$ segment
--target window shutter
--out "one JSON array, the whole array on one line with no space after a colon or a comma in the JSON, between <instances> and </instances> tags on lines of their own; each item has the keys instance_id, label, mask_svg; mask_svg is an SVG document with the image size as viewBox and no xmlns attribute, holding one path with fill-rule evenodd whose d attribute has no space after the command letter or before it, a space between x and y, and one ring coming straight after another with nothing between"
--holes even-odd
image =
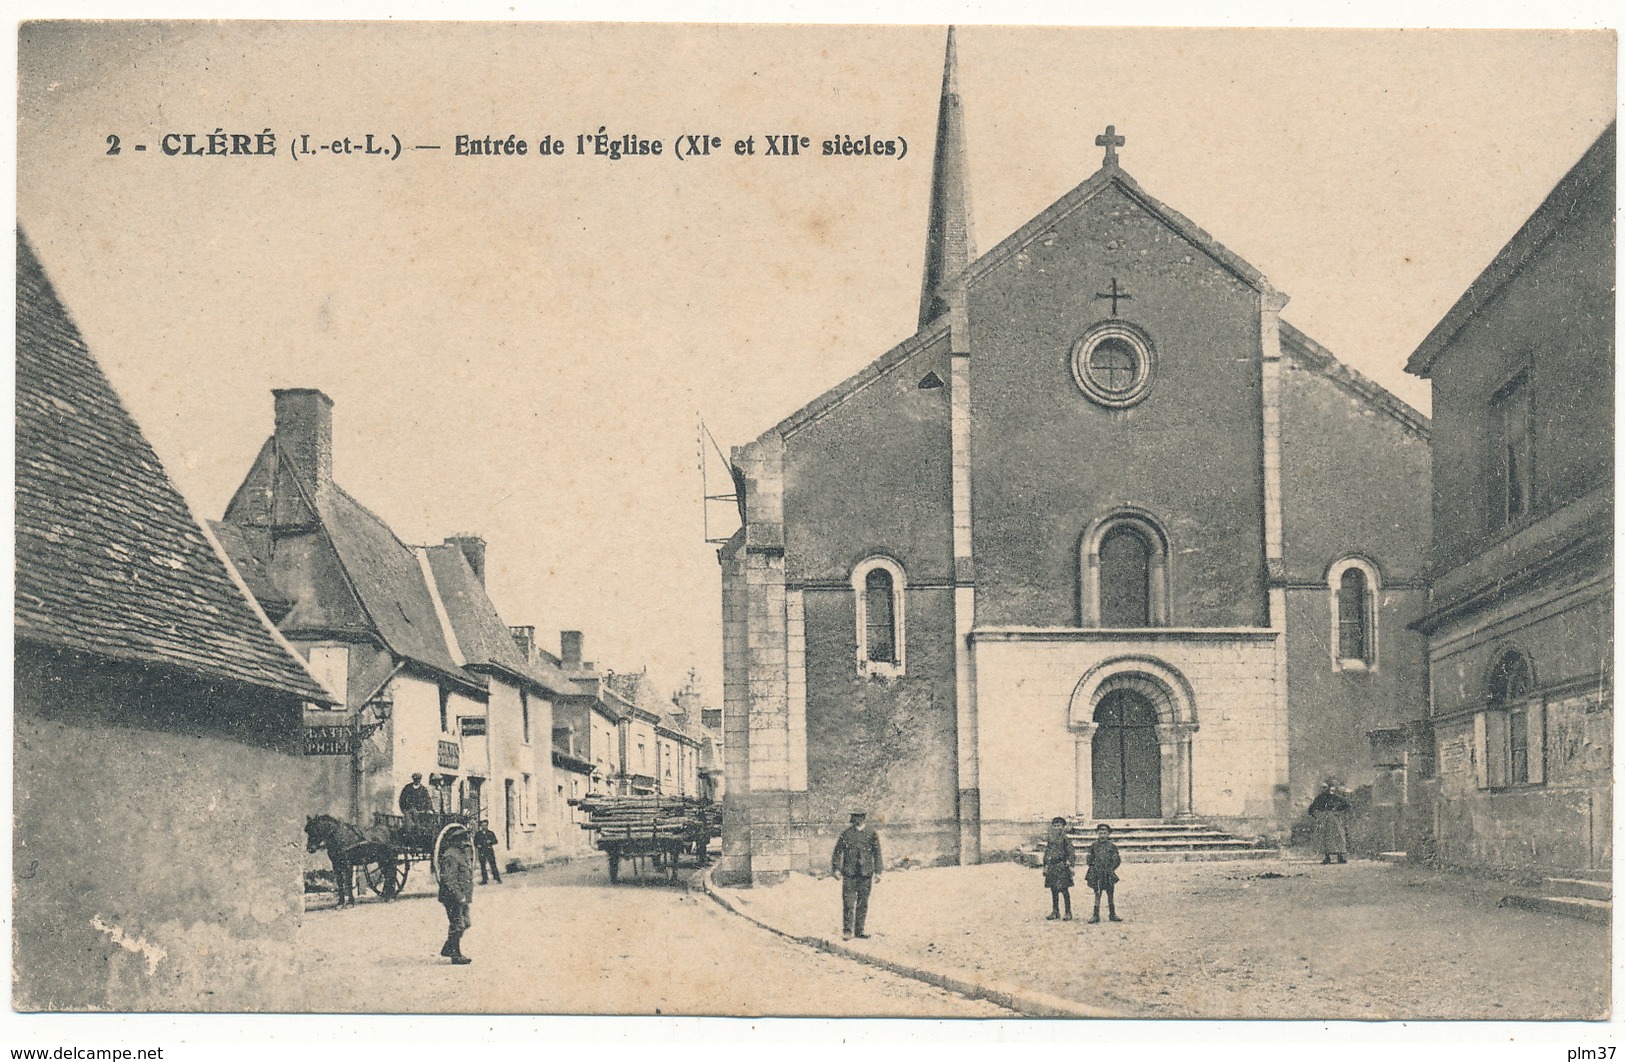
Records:
<instances>
[{"instance_id":1,"label":"window shutter","mask_svg":"<svg viewBox=\"0 0 1625 1062\"><path fill-rule=\"evenodd\" d=\"M1479 789L1502 789L1510 780L1510 754L1507 746L1511 736L1505 711L1481 711L1475 718L1477 729L1474 736L1479 736Z\"/></svg>"},{"instance_id":2,"label":"window shutter","mask_svg":"<svg viewBox=\"0 0 1625 1062\"><path fill-rule=\"evenodd\" d=\"M1528 783L1533 784L1541 784L1545 782L1544 765L1545 704L1538 702L1530 704L1527 711L1528 749Z\"/></svg>"},{"instance_id":3,"label":"window shutter","mask_svg":"<svg viewBox=\"0 0 1625 1062\"><path fill-rule=\"evenodd\" d=\"M1489 758L1490 752L1488 736L1489 734L1488 713L1480 711L1474 715L1474 736L1475 770L1477 787L1481 789L1489 788Z\"/></svg>"}]
</instances>

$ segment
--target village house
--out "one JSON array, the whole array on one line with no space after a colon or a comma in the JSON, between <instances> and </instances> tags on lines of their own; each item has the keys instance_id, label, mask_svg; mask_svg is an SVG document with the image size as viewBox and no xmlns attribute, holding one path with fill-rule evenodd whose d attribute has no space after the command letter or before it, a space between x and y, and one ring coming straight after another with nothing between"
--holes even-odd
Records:
<instances>
[{"instance_id":1,"label":"village house","mask_svg":"<svg viewBox=\"0 0 1625 1062\"><path fill-rule=\"evenodd\" d=\"M978 255L972 231L964 128L951 32L942 87L917 330L863 369L731 454L743 526L721 550L727 776L724 881L821 867L852 806L864 807L886 835L889 860L971 863L1030 845L1052 814L1093 822L1203 823L1239 837L1284 840L1328 776L1366 798L1405 769L1404 725L1425 690L1423 638L1409 626L1424 613L1428 524L1429 422L1280 317L1288 299L1263 274L1131 178L1118 155L1128 141L1108 126L1099 170L987 252Z\"/></svg>"},{"instance_id":2,"label":"village house","mask_svg":"<svg viewBox=\"0 0 1625 1062\"><path fill-rule=\"evenodd\" d=\"M320 763L318 782L302 808L366 823L376 814L398 814L398 794L414 773L425 776L436 810L487 818L500 840L499 859L530 863L547 855L539 823L553 821L552 790L538 781L551 778L552 698L573 688L554 665L525 659L484 591L485 544L475 536L458 536L432 548L407 546L385 523L332 480L332 401L317 389L276 390L274 429L215 529L266 610L340 701L336 710L308 714Z\"/></svg>"},{"instance_id":3,"label":"village house","mask_svg":"<svg viewBox=\"0 0 1625 1062\"><path fill-rule=\"evenodd\" d=\"M1434 436L1432 573L1428 609L1415 626L1428 637L1429 696L1421 723L1432 776L1421 788L1433 797L1430 845L1445 863L1559 870L1611 868L1614 452L1616 128L1611 124L1416 349L1406 368L1432 383Z\"/></svg>"},{"instance_id":4,"label":"village house","mask_svg":"<svg viewBox=\"0 0 1625 1062\"><path fill-rule=\"evenodd\" d=\"M582 658L584 639L581 631L560 632L560 666L573 688L555 703L555 718L567 736L571 756L590 764L588 795L617 795L623 792L627 774L624 755L621 701L608 690L607 675L598 671L591 662Z\"/></svg>"},{"instance_id":5,"label":"village house","mask_svg":"<svg viewBox=\"0 0 1625 1062\"><path fill-rule=\"evenodd\" d=\"M123 407L50 285L25 235L18 233L16 278L15 641L13 788L12 1003L17 1010L169 1011L279 1009L297 975L297 935L303 911L303 815L312 772L304 753L303 706L333 701L251 597L222 551L182 498L139 428Z\"/></svg>"},{"instance_id":6,"label":"village house","mask_svg":"<svg viewBox=\"0 0 1625 1062\"><path fill-rule=\"evenodd\" d=\"M593 791L594 765L585 755L591 727L583 729L578 740L576 727L567 720L573 718L572 702L563 701L565 694L555 693L549 700L550 733L549 770L543 776L552 793L551 800L539 800L538 806L552 810L538 812L538 831L551 857L565 858L593 851L593 836L580 828L589 818L578 807L580 800ZM509 630L521 657L535 668L558 674L555 690L578 693L580 688L562 675L560 658L543 649L536 641L534 626L511 626ZM613 722L606 719L601 723L613 732Z\"/></svg>"}]
</instances>

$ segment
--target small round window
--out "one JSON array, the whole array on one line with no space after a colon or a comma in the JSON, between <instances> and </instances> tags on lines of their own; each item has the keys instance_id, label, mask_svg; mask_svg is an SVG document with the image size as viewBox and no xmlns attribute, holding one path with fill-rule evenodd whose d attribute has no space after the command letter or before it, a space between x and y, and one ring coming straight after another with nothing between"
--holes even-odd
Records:
<instances>
[{"instance_id":1,"label":"small round window","mask_svg":"<svg viewBox=\"0 0 1625 1062\"><path fill-rule=\"evenodd\" d=\"M1154 366L1151 344L1138 330L1117 320L1096 326L1075 344L1072 355L1073 374L1080 387L1091 399L1103 405L1119 408L1135 404L1146 396L1152 380Z\"/></svg>"}]
</instances>

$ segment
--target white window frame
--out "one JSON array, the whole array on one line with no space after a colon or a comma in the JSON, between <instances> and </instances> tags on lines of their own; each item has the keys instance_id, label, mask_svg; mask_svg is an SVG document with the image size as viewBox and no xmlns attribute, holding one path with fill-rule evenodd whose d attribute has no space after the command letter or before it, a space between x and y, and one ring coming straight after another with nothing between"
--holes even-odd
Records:
<instances>
[{"instance_id":1,"label":"white window frame","mask_svg":"<svg viewBox=\"0 0 1625 1062\"><path fill-rule=\"evenodd\" d=\"M902 676L906 671L906 576L900 563L889 557L876 555L864 559L853 569L851 580L855 602L856 659L858 672L862 675L888 678ZM867 656L867 607L866 580L870 572L878 569L886 570L890 575L892 582L893 614L893 639L896 661L870 661Z\"/></svg>"},{"instance_id":2,"label":"white window frame","mask_svg":"<svg viewBox=\"0 0 1625 1062\"><path fill-rule=\"evenodd\" d=\"M1327 571L1328 596L1331 616L1330 652L1333 672L1377 672L1379 663L1379 628L1381 576L1376 566L1365 558L1350 556L1334 562ZM1359 570L1364 576L1368 601L1366 611L1366 640L1367 659L1344 657L1341 653L1341 617L1340 604L1341 584L1344 573L1352 569Z\"/></svg>"}]
</instances>

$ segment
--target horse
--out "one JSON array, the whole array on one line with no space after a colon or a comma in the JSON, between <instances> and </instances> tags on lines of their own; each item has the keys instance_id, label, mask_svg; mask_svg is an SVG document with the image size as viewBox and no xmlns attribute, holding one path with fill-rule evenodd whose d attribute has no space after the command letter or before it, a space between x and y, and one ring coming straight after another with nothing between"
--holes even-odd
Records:
<instances>
[{"instance_id":1,"label":"horse","mask_svg":"<svg viewBox=\"0 0 1625 1062\"><path fill-rule=\"evenodd\" d=\"M330 859L338 898L336 906L355 905L352 869L377 863L385 882L396 881L396 853L386 829L375 827L370 831L326 814L306 817L307 853L326 848Z\"/></svg>"}]
</instances>

